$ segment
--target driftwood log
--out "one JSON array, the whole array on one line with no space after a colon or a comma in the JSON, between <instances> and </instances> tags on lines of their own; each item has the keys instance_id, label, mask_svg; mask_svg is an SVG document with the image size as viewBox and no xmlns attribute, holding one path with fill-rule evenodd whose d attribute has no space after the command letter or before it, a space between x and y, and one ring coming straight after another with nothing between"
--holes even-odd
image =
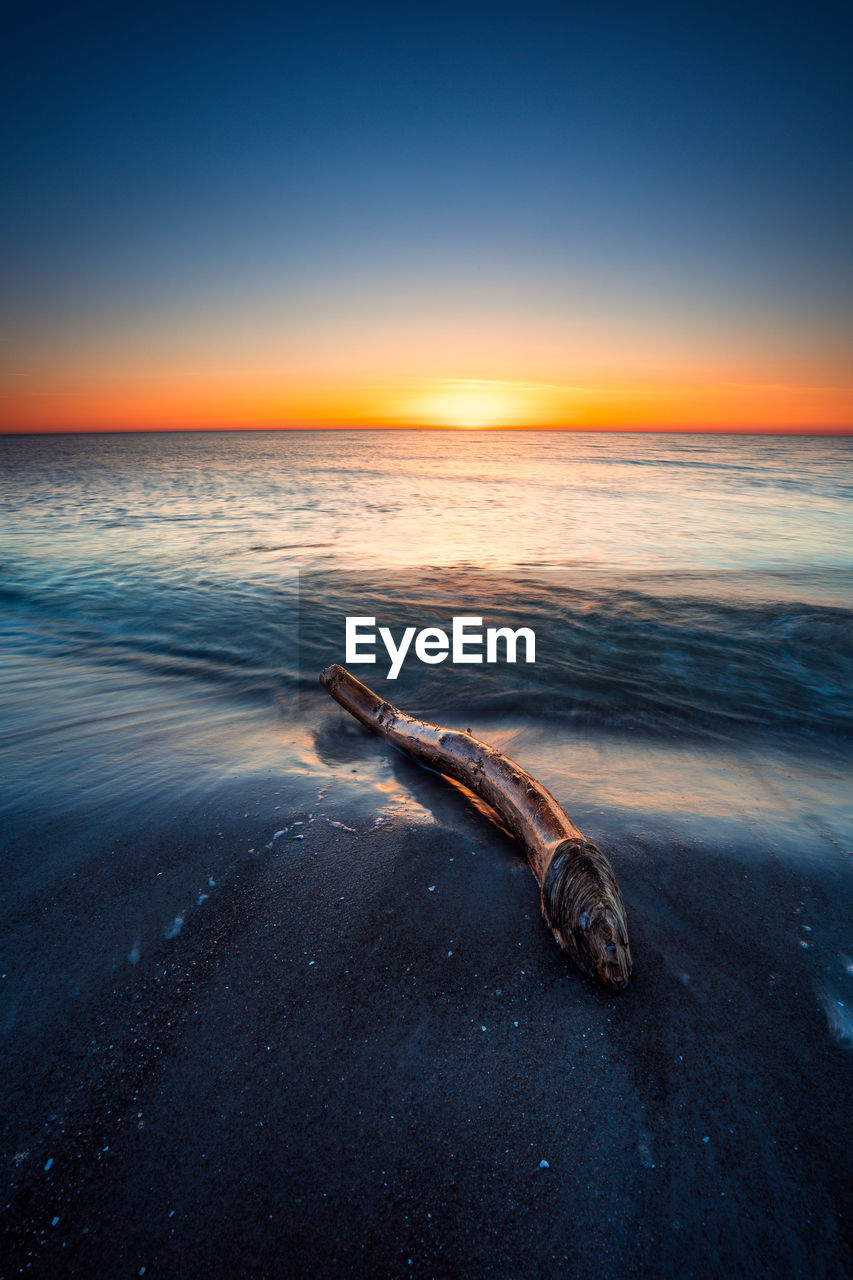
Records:
<instances>
[{"instance_id":1,"label":"driftwood log","mask_svg":"<svg viewBox=\"0 0 853 1280\"><path fill-rule=\"evenodd\" d=\"M465 732L450 730L410 716L383 700L337 663L323 670L319 680L328 693L358 720L417 761L457 781L486 801L523 845L541 889L542 914L559 943L582 969L613 991L624 988L632 971L624 905L613 870L606 856L578 830L548 791L523 769L496 749Z\"/></svg>"}]
</instances>

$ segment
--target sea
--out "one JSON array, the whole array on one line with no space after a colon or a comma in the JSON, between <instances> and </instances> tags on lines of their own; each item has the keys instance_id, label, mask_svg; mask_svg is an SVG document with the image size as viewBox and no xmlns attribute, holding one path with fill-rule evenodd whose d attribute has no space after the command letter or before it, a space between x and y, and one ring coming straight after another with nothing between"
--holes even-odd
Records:
<instances>
[{"instance_id":1,"label":"sea","mask_svg":"<svg viewBox=\"0 0 853 1280\"><path fill-rule=\"evenodd\" d=\"M0 1085L16 1261L47 1257L57 1216L83 1274L97 1274L82 1226L32 1188L76 1129L95 1132L86 1086L90 1028L113 991L148 983L233 910L248 876L274 874L311 895L335 892L342 875L359 910L381 917L404 875L422 880L431 910L443 887L435 864L393 852L421 841L449 872L476 848L485 869L474 899L529 920L530 940L552 962L531 878L503 874L515 856L507 837L458 790L394 753L350 720L317 684L320 670L345 659L347 617L370 619L397 637L408 627L451 629L454 616L536 634L535 662L419 661L412 651L393 681L381 646L352 672L406 711L493 742L560 799L575 824L608 851L626 898L646 1040L627 1141L645 1186L685 1135L655 1128L667 1091L653 1081L659 1056L703 1055L694 1090L697 1156L737 1141L743 1205L758 1216L757 1237L727 1218L726 1182L706 1188L713 1237L730 1274L843 1274L838 1172L849 1158L837 1100L847 1097L853 1056L853 439L763 435L462 431L164 432L0 437ZM709 1231L695 1208L684 1216L682 1245L643 1237L646 1263L619 1274L712 1275L690 1253ZM443 963L478 929L462 884L443 886L448 915L417 919ZM371 1267L405 1275L412 1236L369 1222ZM610 1008L585 979L544 974L609 1036ZM105 1269L155 1256L138 1226L103 1254ZM799 1174L796 1101L810 1087L813 1165ZM64 1188L65 1203L114 1205L95 1174ZM572 1257L570 1214L530 1256L542 1275L544 1248ZM686 1175L681 1157L653 1210L662 1224ZM313 939L292 956L331 946L337 917L317 917ZM260 1218L249 1227L260 1275L270 1266ZM199 1192L186 1220L212 1243ZM765 1199L745 1189L758 1149ZM516 939L485 935L498 958Z\"/></svg>"},{"instance_id":2,"label":"sea","mask_svg":"<svg viewBox=\"0 0 853 1280\"><path fill-rule=\"evenodd\" d=\"M382 640L361 648L377 658L352 670L415 713L450 724L475 716L483 731L511 728L542 745L589 735L676 751L684 743L754 762L757 753L785 753L801 769L828 770L845 756L853 723L851 480L853 445L849 439L639 434L330 431L0 437L0 588L3 810L9 822L41 805L104 803L113 809L145 794L156 804L266 759L295 769L318 766L304 736L325 705L316 676L328 662L344 662L346 617L372 617L398 640L406 626L451 628L454 616L480 617L483 626L529 627L536 635L536 662L508 662L426 665L412 651L394 683ZM665 769L623 798L640 809L668 776ZM678 813L701 809L687 797Z\"/></svg>"}]
</instances>

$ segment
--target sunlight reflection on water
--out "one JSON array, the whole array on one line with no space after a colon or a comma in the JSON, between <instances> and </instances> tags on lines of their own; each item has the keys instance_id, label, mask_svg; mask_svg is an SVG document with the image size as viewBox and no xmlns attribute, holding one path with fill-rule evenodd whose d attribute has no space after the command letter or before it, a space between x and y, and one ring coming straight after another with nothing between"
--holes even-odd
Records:
<instances>
[{"instance_id":1,"label":"sunlight reflection on water","mask_svg":"<svg viewBox=\"0 0 853 1280\"><path fill-rule=\"evenodd\" d=\"M0 506L7 514L8 551L64 564L143 562L153 571L195 582L206 569L215 576L222 557L240 556L251 578L293 562L316 565L333 556L356 564L580 565L641 568L850 566L846 503L851 446L848 440L554 433L323 432L3 439L0 446L6 480L0 479Z\"/></svg>"}]
</instances>

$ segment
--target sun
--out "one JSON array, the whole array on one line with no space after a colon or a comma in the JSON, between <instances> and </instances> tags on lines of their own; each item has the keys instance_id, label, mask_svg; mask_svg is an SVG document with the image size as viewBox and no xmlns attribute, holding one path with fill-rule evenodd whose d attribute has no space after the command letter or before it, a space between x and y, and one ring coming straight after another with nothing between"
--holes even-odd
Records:
<instances>
[{"instance_id":1,"label":"sun","mask_svg":"<svg viewBox=\"0 0 853 1280\"><path fill-rule=\"evenodd\" d=\"M464 430L484 430L506 428L538 427L549 424L558 415L564 420L567 414L563 389L552 384L517 380L435 377L411 383L395 406L394 416L398 424L406 423L418 427L434 427Z\"/></svg>"},{"instance_id":2,"label":"sun","mask_svg":"<svg viewBox=\"0 0 853 1280\"><path fill-rule=\"evenodd\" d=\"M515 425L525 417L518 390L513 385L494 381L470 380L449 380L440 384L423 399L421 410L434 424L461 429L486 429L494 427Z\"/></svg>"}]
</instances>

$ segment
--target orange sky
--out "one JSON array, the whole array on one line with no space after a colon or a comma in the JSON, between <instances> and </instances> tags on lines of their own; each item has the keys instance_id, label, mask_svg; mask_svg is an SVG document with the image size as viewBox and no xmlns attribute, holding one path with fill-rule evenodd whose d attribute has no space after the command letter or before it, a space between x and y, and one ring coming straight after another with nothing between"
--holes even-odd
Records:
<instances>
[{"instance_id":1,"label":"orange sky","mask_svg":"<svg viewBox=\"0 0 853 1280\"><path fill-rule=\"evenodd\" d=\"M288 389L273 385L248 387L220 382L199 387L165 382L94 386L81 379L74 387L47 393L6 396L2 429L8 432L174 429L248 429L357 427L560 428L580 430L624 429L796 431L846 433L853 418L852 395L845 389L775 385L673 383L648 385L568 386L501 381L448 380L420 383Z\"/></svg>"},{"instance_id":2,"label":"orange sky","mask_svg":"<svg viewBox=\"0 0 853 1280\"><path fill-rule=\"evenodd\" d=\"M760 339L735 332L724 340L703 330L699 312L675 323L653 313L645 317L620 312L583 320L578 316L535 318L506 312L502 315L365 316L322 314L300 325L290 316L223 307L207 315L173 313L99 317L74 328L67 322L8 346L0 370L0 430L7 432L173 429L384 427L528 428L847 432L853 422L853 385L839 376L841 357L825 339L811 349L779 333Z\"/></svg>"}]
</instances>

